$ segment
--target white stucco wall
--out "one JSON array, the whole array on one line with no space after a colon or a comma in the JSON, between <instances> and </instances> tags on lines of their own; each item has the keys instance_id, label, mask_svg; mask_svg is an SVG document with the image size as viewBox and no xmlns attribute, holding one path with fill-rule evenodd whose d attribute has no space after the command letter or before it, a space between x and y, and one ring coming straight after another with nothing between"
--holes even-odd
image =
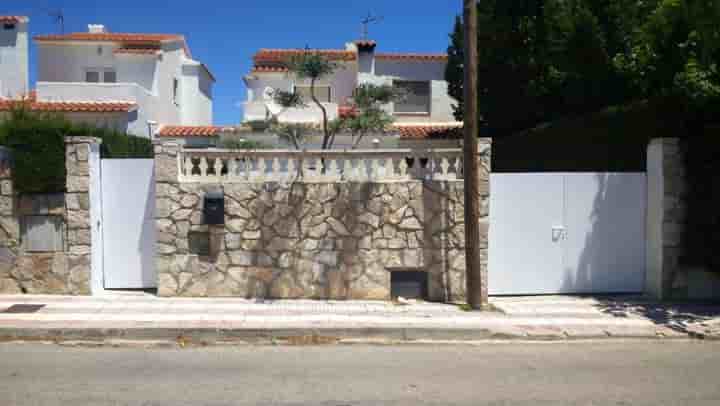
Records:
<instances>
[{"instance_id":1,"label":"white stucco wall","mask_svg":"<svg viewBox=\"0 0 720 406\"><path fill-rule=\"evenodd\" d=\"M25 94L29 90L28 75L29 58L28 51L28 22L15 23L15 29L7 30L0 24L0 98L15 98Z\"/></svg>"},{"instance_id":2,"label":"white stucco wall","mask_svg":"<svg viewBox=\"0 0 720 406\"><path fill-rule=\"evenodd\" d=\"M296 85L309 86L310 80L296 79L293 75L285 73L268 73L262 72L251 74L245 78L247 90L247 99L243 121L263 120L265 104L264 93L266 88L277 89L291 92ZM345 104L352 95L357 83L358 66L356 61L341 64L335 73L317 82L319 86L331 86L331 103L324 103L328 111L329 120L337 117L337 109L339 105ZM313 105L311 100L306 100L307 107L303 109L288 109L281 117L281 121L294 122L319 122L321 118L321 111Z\"/></svg>"},{"instance_id":3,"label":"white stucco wall","mask_svg":"<svg viewBox=\"0 0 720 406\"><path fill-rule=\"evenodd\" d=\"M181 124L186 125L212 125L212 80L205 69L198 63L187 63L182 67L181 88Z\"/></svg>"},{"instance_id":4,"label":"white stucco wall","mask_svg":"<svg viewBox=\"0 0 720 406\"><path fill-rule=\"evenodd\" d=\"M38 43L38 101L128 101L137 103L137 111L126 115L128 133L148 137L148 120L157 122L156 130L163 125L212 125L212 82L206 72L197 62L187 58L182 43L163 43L161 55L143 55L113 54L114 49L121 45L106 42L48 43ZM115 69L118 83L85 83L85 73L88 68ZM173 101L173 78L179 79L178 104Z\"/></svg>"},{"instance_id":5,"label":"white stucco wall","mask_svg":"<svg viewBox=\"0 0 720 406\"><path fill-rule=\"evenodd\" d=\"M446 63L441 61L401 61L375 58L374 74L360 74L359 83L368 83L392 85L394 80L429 81L431 88L431 106L429 115L395 115L396 122L450 122L455 121L453 114L452 105L457 102L447 94L447 83L444 78L444 74ZM393 106L389 105L386 110L393 115Z\"/></svg>"}]
</instances>

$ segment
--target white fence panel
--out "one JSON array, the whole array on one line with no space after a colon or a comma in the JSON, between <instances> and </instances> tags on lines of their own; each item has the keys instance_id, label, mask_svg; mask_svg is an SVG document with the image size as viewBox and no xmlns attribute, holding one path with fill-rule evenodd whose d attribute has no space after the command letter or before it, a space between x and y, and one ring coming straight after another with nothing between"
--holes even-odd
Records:
<instances>
[{"instance_id":1,"label":"white fence panel","mask_svg":"<svg viewBox=\"0 0 720 406\"><path fill-rule=\"evenodd\" d=\"M102 159L102 186L104 265L104 284L106 289L131 289L152 288L157 286L157 276L154 266L155 244L155 186L153 170L153 159Z\"/></svg>"},{"instance_id":2,"label":"white fence panel","mask_svg":"<svg viewBox=\"0 0 720 406\"><path fill-rule=\"evenodd\" d=\"M645 231L646 179L643 173L511 173L491 175L491 218L489 262L489 288L491 294L542 294L642 292L645 269Z\"/></svg>"}]
</instances>

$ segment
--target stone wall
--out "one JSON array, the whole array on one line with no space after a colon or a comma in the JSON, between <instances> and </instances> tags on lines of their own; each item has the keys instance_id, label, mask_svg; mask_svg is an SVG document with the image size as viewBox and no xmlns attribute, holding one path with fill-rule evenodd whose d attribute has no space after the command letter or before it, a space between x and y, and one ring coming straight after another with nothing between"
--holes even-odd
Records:
<instances>
[{"instance_id":1,"label":"stone wall","mask_svg":"<svg viewBox=\"0 0 720 406\"><path fill-rule=\"evenodd\" d=\"M720 298L720 277L701 266L691 265L698 262L693 258L688 244L694 239L688 239L688 234L697 231L688 229L688 191L691 180L688 176L686 161L686 145L678 138L653 139L648 150L648 175L647 263L646 292L655 299L701 299ZM711 215L712 209L706 215Z\"/></svg>"},{"instance_id":2,"label":"stone wall","mask_svg":"<svg viewBox=\"0 0 720 406\"><path fill-rule=\"evenodd\" d=\"M0 294L61 294L84 295L90 294L91 252L89 201L89 163L90 145L99 142L93 138L76 137L66 139L66 168L67 174L66 193L54 194L19 194L14 191L12 179L12 168L7 150L0 152L0 184L2 188L0 198ZM21 240L21 223L24 216L61 216L64 247L54 252L26 252Z\"/></svg>"},{"instance_id":3,"label":"stone wall","mask_svg":"<svg viewBox=\"0 0 720 406\"><path fill-rule=\"evenodd\" d=\"M324 182L276 182L211 184L178 182L177 144L166 143L156 146L157 254L158 287L160 296L234 296L250 298L390 299L390 272L413 270L427 271L430 299L440 301L464 300L465 285L463 181ZM223 191L225 198L225 224L220 226L204 225L203 204L205 193ZM480 158L484 169L482 227L485 238L483 259L486 264L487 246L490 148L487 142ZM193 244L196 238L208 241L209 251L199 255Z\"/></svg>"}]
</instances>

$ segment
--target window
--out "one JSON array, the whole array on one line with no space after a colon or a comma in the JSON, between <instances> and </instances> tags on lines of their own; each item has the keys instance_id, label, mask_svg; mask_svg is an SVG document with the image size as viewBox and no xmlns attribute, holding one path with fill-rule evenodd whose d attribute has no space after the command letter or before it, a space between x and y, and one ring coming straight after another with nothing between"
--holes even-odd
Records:
<instances>
[{"instance_id":1,"label":"window","mask_svg":"<svg viewBox=\"0 0 720 406\"><path fill-rule=\"evenodd\" d=\"M315 85L315 94L318 100L323 103L330 103L332 99L331 97L332 95L331 87L326 85ZM300 95L305 103L312 101L311 89L310 86L295 86L295 93Z\"/></svg>"},{"instance_id":2,"label":"window","mask_svg":"<svg viewBox=\"0 0 720 406\"><path fill-rule=\"evenodd\" d=\"M24 249L29 252L55 252L64 250L63 229L63 220L61 216L41 216L31 215L21 217L21 238Z\"/></svg>"},{"instance_id":3,"label":"window","mask_svg":"<svg viewBox=\"0 0 720 406\"><path fill-rule=\"evenodd\" d=\"M173 80L173 100L174 104L179 106L179 81L176 77Z\"/></svg>"},{"instance_id":4,"label":"window","mask_svg":"<svg viewBox=\"0 0 720 406\"><path fill-rule=\"evenodd\" d=\"M101 83L99 82L108 83L117 83L117 75L114 69L103 69L91 68L85 70L85 81L89 83Z\"/></svg>"},{"instance_id":5,"label":"window","mask_svg":"<svg viewBox=\"0 0 720 406\"><path fill-rule=\"evenodd\" d=\"M100 73L97 71L86 71L85 77L85 81L89 83L96 83L100 82Z\"/></svg>"},{"instance_id":6,"label":"window","mask_svg":"<svg viewBox=\"0 0 720 406\"><path fill-rule=\"evenodd\" d=\"M3 25L3 29L6 30L14 30L15 28L15 24L11 23L7 23Z\"/></svg>"},{"instance_id":7,"label":"window","mask_svg":"<svg viewBox=\"0 0 720 406\"><path fill-rule=\"evenodd\" d=\"M104 82L107 83L116 83L117 80L115 71L108 70L104 72Z\"/></svg>"},{"instance_id":8,"label":"window","mask_svg":"<svg viewBox=\"0 0 720 406\"><path fill-rule=\"evenodd\" d=\"M430 114L430 83L426 81L394 81L394 87L401 93L401 100L395 103L394 112L397 114Z\"/></svg>"}]
</instances>

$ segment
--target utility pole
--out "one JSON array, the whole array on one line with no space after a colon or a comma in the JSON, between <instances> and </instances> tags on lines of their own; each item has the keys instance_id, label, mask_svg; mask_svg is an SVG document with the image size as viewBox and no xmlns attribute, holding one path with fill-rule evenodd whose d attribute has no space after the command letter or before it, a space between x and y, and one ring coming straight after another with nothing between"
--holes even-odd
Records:
<instances>
[{"instance_id":1,"label":"utility pole","mask_svg":"<svg viewBox=\"0 0 720 406\"><path fill-rule=\"evenodd\" d=\"M478 310L483 308L488 304L487 289L483 286L482 267L480 253L480 228L479 223L480 215L478 152L479 118L477 91L478 85L478 77L477 0L463 0L464 4L464 128L464 175L465 219L466 281L467 301L471 308Z\"/></svg>"}]
</instances>

